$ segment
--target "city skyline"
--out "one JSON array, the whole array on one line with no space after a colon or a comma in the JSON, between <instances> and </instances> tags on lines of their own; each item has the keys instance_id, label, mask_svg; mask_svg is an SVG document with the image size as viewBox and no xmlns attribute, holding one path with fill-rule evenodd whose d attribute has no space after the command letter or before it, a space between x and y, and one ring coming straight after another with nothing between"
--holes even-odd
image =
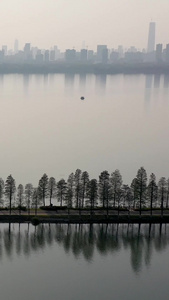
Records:
<instances>
[{"instance_id":1,"label":"city skyline","mask_svg":"<svg viewBox=\"0 0 169 300\"><path fill-rule=\"evenodd\" d=\"M169 43L166 44L166 47L161 44L156 44L156 22L150 22L148 32L148 39L147 48L142 49L141 51L134 46L132 46L129 48L124 48L123 45L119 45L117 49L113 48L108 48L108 45L101 44L97 45L97 50L90 49L89 50L84 41L82 47L79 52L74 46L72 50L70 47L63 52L61 52L57 45L55 45L49 49L40 49L37 47L32 46L30 42L25 43L23 49L19 49L19 41L15 38L14 44L14 48L8 50L7 45L2 45L2 50L0 50L0 62L15 63L38 63L38 64L58 61L63 62L69 62L74 63L80 61L84 63L102 63L102 64L123 62L136 63L145 63L149 62L158 63L167 62L168 64L169 58Z\"/></svg>"},{"instance_id":2,"label":"city skyline","mask_svg":"<svg viewBox=\"0 0 169 300\"><path fill-rule=\"evenodd\" d=\"M116 47L113 42L110 45L102 43L101 41L93 47L89 47L87 42L83 40L81 46L77 47L69 45L68 44L68 48L62 49L55 39L51 44L46 47L41 47L37 42L34 46L32 42L32 41L25 40L25 43L23 44L19 41L17 37L13 40L13 44L10 48L9 45L4 43L1 40L0 47L5 51L5 55L7 54L7 50L12 52L8 54L16 54L19 50L23 50L26 44L30 44L32 49L32 47L35 48L42 50L53 50L57 48L63 53L68 49L74 49L77 51L79 51L83 49L90 50L94 50L92 51L97 52L98 46L105 46L110 50L117 51L120 49L118 48L123 48L123 51L126 52L131 50L134 49L141 52L145 52L149 53L150 52L155 51L155 49L156 45L161 44L165 47L169 44L169 39L167 40L163 43L158 41L157 37L158 27L159 27L157 23L152 21L147 24L147 34L145 37L145 41L147 40L147 44L146 41L145 44L142 48L137 47L137 45L133 44L128 46L128 48L125 44L124 45L122 40Z\"/></svg>"},{"instance_id":3,"label":"city skyline","mask_svg":"<svg viewBox=\"0 0 169 300\"><path fill-rule=\"evenodd\" d=\"M41 48L49 48L54 44L58 44L62 52L68 48L73 48L80 49L84 43L90 49L96 49L96 46L102 43L115 48L122 44L128 48L134 45L140 49L147 47L147 35L149 22L156 22L158 25L156 35L156 42L164 44L167 43L168 35L167 29L168 27L168 19L169 3L165 0L160 1L154 0L152 5L151 1L143 0L130 0L126 2L125 0L108 0L104 1L100 0L85 1L79 0L72 0L68 1L64 0L52 1L37 0L35 1L8 0L0 2L0 7L1 44L8 45L8 48L13 48L14 40L19 39L19 47L22 48L27 41L31 41L32 44Z\"/></svg>"}]
</instances>

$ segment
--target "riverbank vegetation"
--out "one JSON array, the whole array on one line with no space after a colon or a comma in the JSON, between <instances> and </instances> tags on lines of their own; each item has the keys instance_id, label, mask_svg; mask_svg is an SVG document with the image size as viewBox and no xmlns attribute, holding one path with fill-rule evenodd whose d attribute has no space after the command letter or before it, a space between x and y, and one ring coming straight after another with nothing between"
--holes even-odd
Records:
<instances>
[{"instance_id":1,"label":"riverbank vegetation","mask_svg":"<svg viewBox=\"0 0 169 300\"><path fill-rule=\"evenodd\" d=\"M108 217L112 210L116 210L118 215L120 211L125 211L128 216L134 211L139 211L139 215L141 216L143 210L149 210L151 217L154 209L160 209L160 213L162 218L165 209L168 209L169 201L169 180L162 176L157 183L156 180L156 176L152 173L148 180L146 170L142 166L137 172L136 176L132 181L130 185L124 184L119 170L116 170L110 174L106 170L101 172L98 179L90 179L88 171L82 171L79 169L69 175L67 180L61 178L57 183L54 177L49 177L45 173L40 179L36 188L31 183L27 183L24 187L22 184L16 185L14 178L10 174L5 181L0 177L0 203L1 209L8 208L10 215L14 207L18 209L20 215L25 208L29 216L33 208L36 216L37 211L40 206L44 209L49 210L58 210L53 205L53 201L58 201L62 210L66 209L68 215L72 213L72 208L81 214L86 209L92 216L99 208L99 212L104 211Z\"/></svg>"}]
</instances>

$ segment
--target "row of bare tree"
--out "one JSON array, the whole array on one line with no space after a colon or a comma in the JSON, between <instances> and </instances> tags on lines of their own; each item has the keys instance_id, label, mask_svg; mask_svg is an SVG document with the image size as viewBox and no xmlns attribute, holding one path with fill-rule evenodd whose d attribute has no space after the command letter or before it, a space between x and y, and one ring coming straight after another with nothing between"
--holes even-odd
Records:
<instances>
[{"instance_id":1,"label":"row of bare tree","mask_svg":"<svg viewBox=\"0 0 169 300\"><path fill-rule=\"evenodd\" d=\"M116 170L110 174L106 171L101 172L98 180L94 179L90 179L87 171L83 172L79 169L69 175L66 182L63 178L57 182L53 176L49 178L45 173L39 181L38 187L35 188L31 183L26 184L25 187L21 184L16 187L15 181L11 174L8 176L6 182L0 179L0 198L1 206L4 206L5 200L6 199L11 212L12 205L20 207L26 206L29 213L31 207L37 208L40 205L46 206L46 202L47 198L51 207L53 199L57 199L61 206L65 205L69 208L74 207L81 209L89 206L91 210L98 206L100 206L108 210L113 207L124 207L129 209L138 207L141 215L142 206L150 208L152 214L153 207L160 207L162 215L164 207L168 208L169 192L169 180L162 176L157 184L155 175L152 172L148 182L147 178L147 174L145 169L142 166L138 171L136 176L132 181L131 186L123 184L121 175L119 170Z\"/></svg>"}]
</instances>

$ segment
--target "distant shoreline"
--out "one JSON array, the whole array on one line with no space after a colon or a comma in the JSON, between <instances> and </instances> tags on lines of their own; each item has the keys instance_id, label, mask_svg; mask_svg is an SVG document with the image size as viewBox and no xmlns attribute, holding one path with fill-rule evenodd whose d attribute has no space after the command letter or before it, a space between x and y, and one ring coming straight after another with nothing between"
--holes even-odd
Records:
<instances>
[{"instance_id":1,"label":"distant shoreline","mask_svg":"<svg viewBox=\"0 0 169 300\"><path fill-rule=\"evenodd\" d=\"M130 224L165 224L169 223L169 215L165 215L162 217L159 215L152 215L154 216L144 215L140 216L138 215L134 215L130 216L126 215L119 215L109 216L107 217L106 215L100 216L83 216L75 215L77 216L60 215L58 216L54 215L50 216L44 215L39 215L37 216L33 215L27 216L29 215L1 215L0 218L0 223L26 223L33 222L35 219L38 220L38 223L55 223L76 224L113 224L113 223L117 224L121 223Z\"/></svg>"},{"instance_id":2,"label":"distant shoreline","mask_svg":"<svg viewBox=\"0 0 169 300\"><path fill-rule=\"evenodd\" d=\"M139 63L132 63L110 64L102 64L98 63L96 64L88 63L84 64L80 63L68 63L59 62L55 63L43 63L39 64L33 63L0 63L0 74L93 74L108 75L125 74L132 75L136 74L155 75L153 74L162 75L169 75L169 64Z\"/></svg>"}]
</instances>

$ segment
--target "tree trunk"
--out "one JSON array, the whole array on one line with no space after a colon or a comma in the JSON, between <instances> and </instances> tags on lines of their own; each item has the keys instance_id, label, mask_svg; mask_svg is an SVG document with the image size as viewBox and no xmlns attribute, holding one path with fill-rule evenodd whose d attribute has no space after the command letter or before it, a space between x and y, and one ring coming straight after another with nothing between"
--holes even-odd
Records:
<instances>
[{"instance_id":1,"label":"tree trunk","mask_svg":"<svg viewBox=\"0 0 169 300\"><path fill-rule=\"evenodd\" d=\"M10 216L11 214L11 206L12 198L12 194L10 192Z\"/></svg>"}]
</instances>

